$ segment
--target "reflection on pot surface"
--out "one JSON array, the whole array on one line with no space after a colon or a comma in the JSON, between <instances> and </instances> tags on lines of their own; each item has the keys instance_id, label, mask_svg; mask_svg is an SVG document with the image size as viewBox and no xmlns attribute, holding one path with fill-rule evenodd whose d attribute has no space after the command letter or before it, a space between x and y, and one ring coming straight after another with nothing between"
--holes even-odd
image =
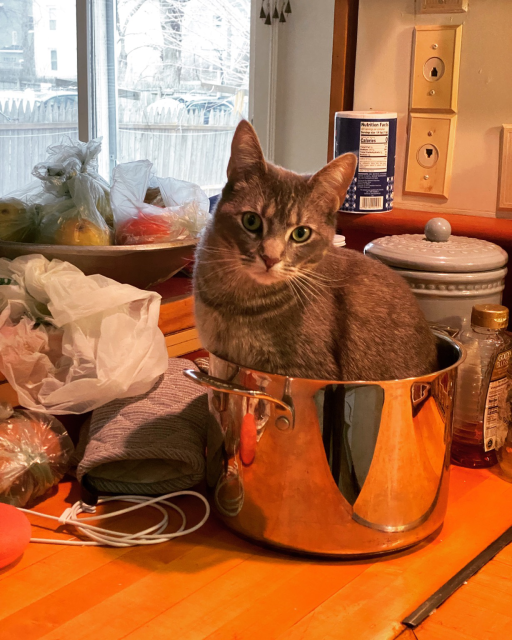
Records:
<instances>
[{"instance_id":1,"label":"reflection on pot surface","mask_svg":"<svg viewBox=\"0 0 512 640\"><path fill-rule=\"evenodd\" d=\"M420 378L366 383L296 379L259 372L230 363L211 355L209 375L194 371L186 372L192 380L209 388L210 408L214 417L208 435L208 483L212 488L216 509L231 529L258 542L298 552L329 555L359 555L376 554L411 546L436 531L442 524L446 508L453 404L457 369L464 357L462 348L450 337L437 333L440 371Z\"/></svg>"}]
</instances>

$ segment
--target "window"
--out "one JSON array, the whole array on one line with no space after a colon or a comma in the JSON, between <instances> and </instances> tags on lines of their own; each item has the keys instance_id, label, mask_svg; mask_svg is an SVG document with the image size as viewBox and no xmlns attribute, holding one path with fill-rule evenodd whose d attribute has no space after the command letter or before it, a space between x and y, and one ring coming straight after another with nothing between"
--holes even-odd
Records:
<instances>
[{"instance_id":1,"label":"window","mask_svg":"<svg viewBox=\"0 0 512 640\"><path fill-rule=\"evenodd\" d=\"M56 8L50 8L49 11L49 26L50 30L56 30L57 26L56 13Z\"/></svg>"},{"instance_id":2,"label":"window","mask_svg":"<svg viewBox=\"0 0 512 640\"><path fill-rule=\"evenodd\" d=\"M24 187L34 180L31 174L33 167L46 158L48 146L59 144L65 135L76 139L78 135L76 33L76 13L75 0L9 0L9 12L3 12L3 32L14 46L12 50L5 50L0 53L0 157L4 159L0 173L0 197ZM55 33L48 30L48 3L57 8L60 24L58 45L55 44Z\"/></svg>"},{"instance_id":3,"label":"window","mask_svg":"<svg viewBox=\"0 0 512 640\"><path fill-rule=\"evenodd\" d=\"M21 9L9 13L8 33L16 32L17 43L23 43L23 51L15 59L8 55L0 66L0 157L9 159L0 173L0 197L30 182L32 167L46 158L46 147L60 142L65 135L78 138L78 112L85 133L89 138L103 136L102 151L99 158L101 174L109 181L114 164L149 158L157 176L171 176L197 183L210 195L218 193L224 184L232 137L239 120L249 115L251 11L256 15L255 0L87 0L90 21L83 20L84 1L76 6L75 0L45 0L16 2L10 4ZM88 80L88 90L79 95L77 80L77 10L80 16L78 34L94 55L89 61L81 44L79 49L80 69ZM253 59L265 70L270 67L264 55ZM59 23L58 46L55 40L57 14ZM270 30L260 29L267 43ZM265 87L257 92L263 104ZM34 16L27 16L27 2ZM87 21L91 32L85 33Z\"/></svg>"},{"instance_id":4,"label":"window","mask_svg":"<svg viewBox=\"0 0 512 640\"><path fill-rule=\"evenodd\" d=\"M107 178L116 163L148 158L158 176L171 176L199 184L208 195L218 193L224 184L233 133L240 119L248 116L250 53L251 0L151 0L93 0L93 40L91 48L94 52L94 122L93 135L102 135L105 152L100 160L101 171Z\"/></svg>"}]
</instances>

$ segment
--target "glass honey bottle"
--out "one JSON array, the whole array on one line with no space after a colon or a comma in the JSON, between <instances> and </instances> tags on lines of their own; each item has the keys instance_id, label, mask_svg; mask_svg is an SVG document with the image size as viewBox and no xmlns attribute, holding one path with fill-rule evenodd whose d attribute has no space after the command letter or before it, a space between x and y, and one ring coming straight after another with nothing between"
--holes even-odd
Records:
<instances>
[{"instance_id":1,"label":"glass honey bottle","mask_svg":"<svg viewBox=\"0 0 512 640\"><path fill-rule=\"evenodd\" d=\"M508 371L512 353L512 341L505 332L509 317L508 309L500 305L485 304L473 306L471 317L471 327L463 331L458 340L465 346L467 353L466 359L459 368L454 414L452 452L452 462L463 467L480 468L493 466L498 462L496 450L504 442L508 429L508 414L507 397L509 385Z\"/></svg>"}]
</instances>

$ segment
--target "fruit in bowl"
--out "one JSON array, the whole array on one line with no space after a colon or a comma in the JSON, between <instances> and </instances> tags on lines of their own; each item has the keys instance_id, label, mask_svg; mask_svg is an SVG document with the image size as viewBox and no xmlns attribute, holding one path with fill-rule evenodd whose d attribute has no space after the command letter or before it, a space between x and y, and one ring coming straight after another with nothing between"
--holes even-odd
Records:
<instances>
[{"instance_id":1,"label":"fruit in bowl","mask_svg":"<svg viewBox=\"0 0 512 640\"><path fill-rule=\"evenodd\" d=\"M54 237L54 243L61 245L84 246L103 246L111 244L109 231L80 216L76 216L70 218L61 224L57 230Z\"/></svg>"},{"instance_id":2,"label":"fruit in bowl","mask_svg":"<svg viewBox=\"0 0 512 640\"><path fill-rule=\"evenodd\" d=\"M116 234L116 243L122 245L153 244L169 242L172 229L171 222L165 215L151 214L140 212L138 216L130 219L118 226Z\"/></svg>"},{"instance_id":3,"label":"fruit in bowl","mask_svg":"<svg viewBox=\"0 0 512 640\"><path fill-rule=\"evenodd\" d=\"M110 228L99 214L95 217L92 212L90 217L85 217L76 206L71 199L66 199L44 206L41 211L41 220L37 242L43 244L77 246L107 246L112 244Z\"/></svg>"},{"instance_id":4,"label":"fruit in bowl","mask_svg":"<svg viewBox=\"0 0 512 640\"><path fill-rule=\"evenodd\" d=\"M0 199L0 240L19 242L29 242L34 239L37 229L38 221L37 210L35 206L30 207L18 198L11 197Z\"/></svg>"}]
</instances>

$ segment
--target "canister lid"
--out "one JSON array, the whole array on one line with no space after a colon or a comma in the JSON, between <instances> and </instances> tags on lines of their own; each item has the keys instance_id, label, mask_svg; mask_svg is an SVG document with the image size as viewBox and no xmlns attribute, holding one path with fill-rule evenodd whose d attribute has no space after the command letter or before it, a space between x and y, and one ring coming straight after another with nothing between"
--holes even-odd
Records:
<instances>
[{"instance_id":1,"label":"canister lid","mask_svg":"<svg viewBox=\"0 0 512 640\"><path fill-rule=\"evenodd\" d=\"M335 116L344 118L353 119L364 119L369 120L373 119L377 120L390 119L397 119L397 113L395 112L377 111L369 110L367 111L339 111L335 113Z\"/></svg>"},{"instance_id":2,"label":"canister lid","mask_svg":"<svg viewBox=\"0 0 512 640\"><path fill-rule=\"evenodd\" d=\"M471 324L481 327L496 329L502 329L508 327L509 313L508 308L501 305L488 304L473 305L471 317Z\"/></svg>"},{"instance_id":3,"label":"canister lid","mask_svg":"<svg viewBox=\"0 0 512 640\"><path fill-rule=\"evenodd\" d=\"M425 235L417 234L406 234L379 238L366 245L364 252L390 266L421 271L444 272L479 272L497 269L504 266L508 260L508 254L499 246L487 241L460 236L451 236L451 227L448 221L441 218L433 218L425 225Z\"/></svg>"}]
</instances>

